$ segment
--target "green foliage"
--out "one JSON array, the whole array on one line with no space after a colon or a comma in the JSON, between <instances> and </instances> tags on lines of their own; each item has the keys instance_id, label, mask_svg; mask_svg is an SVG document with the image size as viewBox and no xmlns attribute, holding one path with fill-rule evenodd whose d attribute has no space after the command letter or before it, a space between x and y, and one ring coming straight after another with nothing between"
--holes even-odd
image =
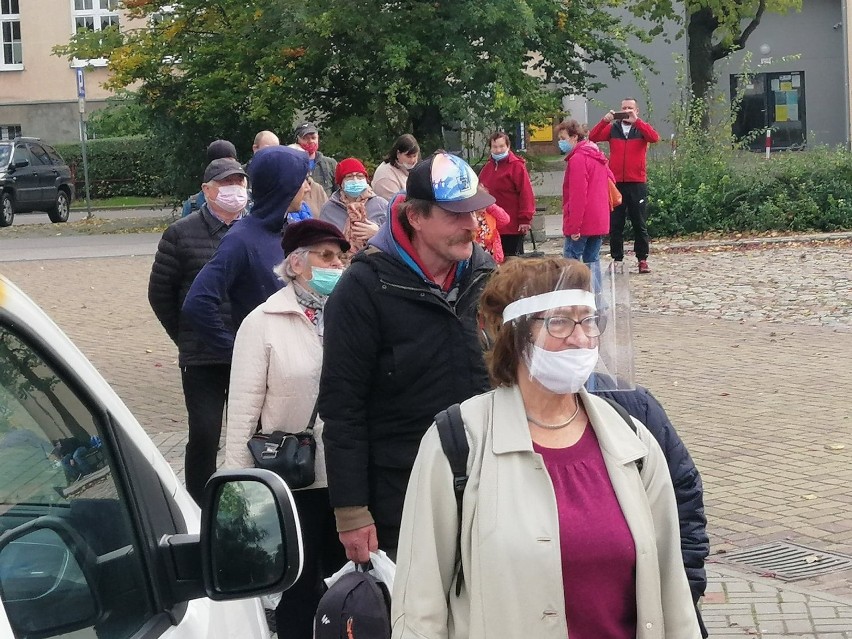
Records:
<instances>
[{"instance_id":1,"label":"green foliage","mask_svg":"<svg viewBox=\"0 0 852 639\"><path fill-rule=\"evenodd\" d=\"M150 136L160 140L172 194L185 195L195 189L208 141L221 137L232 140L245 160L255 132L270 128L287 144L297 114L305 114L322 124L323 151L377 160L401 132L414 132L426 152L443 145L444 126L467 131L493 130L506 121L546 122L559 111L561 94L591 90L601 86L585 70L590 63L606 61L617 78L640 58L627 46L628 37L643 35L609 13L614 0L413 0L391 4L384 0L217 0L124 0L132 21L120 32L79 33L68 45L54 48L55 54L83 59L107 57L111 74L108 89L135 89L138 102L146 110Z\"/></svg>"},{"instance_id":2,"label":"green foliage","mask_svg":"<svg viewBox=\"0 0 852 639\"><path fill-rule=\"evenodd\" d=\"M730 232L755 231L830 231L852 228L852 157L848 151L841 149L818 148L802 152L775 153L768 161L760 154L731 150L702 153L688 153L679 148L677 158L649 164L649 226L653 236L673 236L711 231Z\"/></svg>"},{"instance_id":3,"label":"green foliage","mask_svg":"<svg viewBox=\"0 0 852 639\"><path fill-rule=\"evenodd\" d=\"M87 130L90 137L95 138L111 138L144 135L147 130L147 118L145 110L137 101L134 94L124 91L120 91L114 96L107 99L107 106L94 112L87 123Z\"/></svg>"},{"instance_id":4,"label":"green foliage","mask_svg":"<svg viewBox=\"0 0 852 639\"><path fill-rule=\"evenodd\" d=\"M87 141L87 154L90 183L90 193L92 198L106 198L131 195L155 197L162 196L168 192L169 181L161 158L163 150L152 140L140 137L127 137L129 138L97 139ZM80 143L56 145L57 150L69 165L74 176L77 197L81 199L85 195L82 151Z\"/></svg>"}]
</instances>

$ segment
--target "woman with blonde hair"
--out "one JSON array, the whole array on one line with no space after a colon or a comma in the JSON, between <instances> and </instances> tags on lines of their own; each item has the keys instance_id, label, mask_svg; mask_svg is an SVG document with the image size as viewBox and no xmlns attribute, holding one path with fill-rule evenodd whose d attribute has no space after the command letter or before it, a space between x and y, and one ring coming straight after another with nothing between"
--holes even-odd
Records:
<instances>
[{"instance_id":1,"label":"woman with blonde hair","mask_svg":"<svg viewBox=\"0 0 852 639\"><path fill-rule=\"evenodd\" d=\"M658 444L639 421L629 425L609 403L586 392L583 386L597 364L599 340L605 325L591 289L590 269L579 262L558 257L508 261L489 282L480 299L480 320L492 343L488 356L489 372L496 389L461 403L461 419L469 446L468 475L459 519L452 473L435 425L424 436L408 487L402 520L392 607L394 639L433 637L476 639L529 636L538 639L613 639L700 639L700 633L680 553L678 515L668 467Z\"/></svg>"}]
</instances>

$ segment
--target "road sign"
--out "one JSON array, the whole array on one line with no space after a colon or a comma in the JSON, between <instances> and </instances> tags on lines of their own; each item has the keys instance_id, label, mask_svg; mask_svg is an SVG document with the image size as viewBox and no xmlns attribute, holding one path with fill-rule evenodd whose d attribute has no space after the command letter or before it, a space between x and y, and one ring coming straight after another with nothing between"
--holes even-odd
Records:
<instances>
[{"instance_id":1,"label":"road sign","mask_svg":"<svg viewBox=\"0 0 852 639\"><path fill-rule=\"evenodd\" d=\"M78 98L85 99L86 95L85 87L84 70L78 67L76 70L77 88Z\"/></svg>"}]
</instances>

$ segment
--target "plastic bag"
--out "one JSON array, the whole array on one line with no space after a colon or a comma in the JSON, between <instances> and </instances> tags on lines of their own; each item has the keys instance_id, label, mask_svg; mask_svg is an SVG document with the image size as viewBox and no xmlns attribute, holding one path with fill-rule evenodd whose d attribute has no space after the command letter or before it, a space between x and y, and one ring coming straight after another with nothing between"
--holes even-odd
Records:
<instances>
[{"instance_id":1,"label":"plastic bag","mask_svg":"<svg viewBox=\"0 0 852 639\"><path fill-rule=\"evenodd\" d=\"M384 551L379 550L374 553L370 552L370 567L368 571L372 576L385 584L390 592L392 592L395 573L395 564ZM356 571L356 567L354 562L350 561L330 577L325 580L325 584L329 588L345 574Z\"/></svg>"},{"instance_id":2,"label":"plastic bag","mask_svg":"<svg viewBox=\"0 0 852 639\"><path fill-rule=\"evenodd\" d=\"M260 597L264 609L274 611L282 599L283 593L273 593L268 595L264 595Z\"/></svg>"}]
</instances>

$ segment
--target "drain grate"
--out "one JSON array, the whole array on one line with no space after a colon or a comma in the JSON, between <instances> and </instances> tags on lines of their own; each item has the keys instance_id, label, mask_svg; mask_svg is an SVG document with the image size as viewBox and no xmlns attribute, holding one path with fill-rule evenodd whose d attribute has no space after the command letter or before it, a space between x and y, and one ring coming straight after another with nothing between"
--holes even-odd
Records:
<instances>
[{"instance_id":1,"label":"drain grate","mask_svg":"<svg viewBox=\"0 0 852 639\"><path fill-rule=\"evenodd\" d=\"M797 544L777 542L753 547L724 554L724 561L738 564L769 573L774 577L786 581L792 581L809 578L852 568L852 557L834 553L822 551Z\"/></svg>"}]
</instances>

